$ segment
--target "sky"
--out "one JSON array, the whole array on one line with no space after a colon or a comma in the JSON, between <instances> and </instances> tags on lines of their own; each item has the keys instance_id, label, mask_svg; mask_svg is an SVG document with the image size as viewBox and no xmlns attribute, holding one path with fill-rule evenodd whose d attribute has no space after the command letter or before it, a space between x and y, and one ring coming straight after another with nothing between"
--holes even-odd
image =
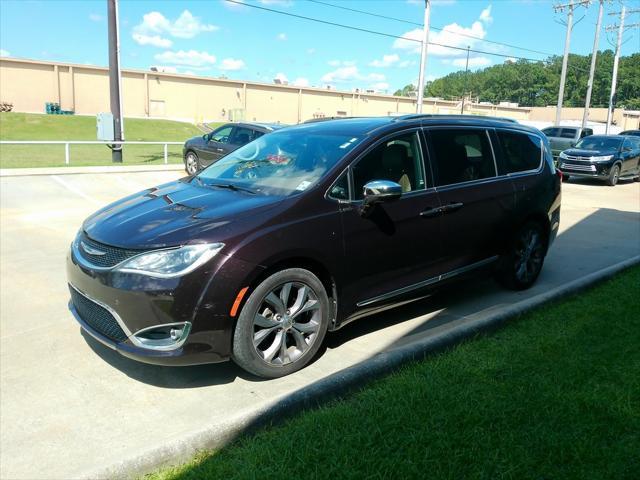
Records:
<instances>
[{"instance_id":1,"label":"sky","mask_svg":"<svg viewBox=\"0 0 640 480\"><path fill-rule=\"evenodd\" d=\"M405 21L399 21L336 8L307 0L237 0L236 4L225 0L146 1L140 0L119 0L121 67L146 70L155 65L169 72L272 83L276 78L299 86L334 87L341 90L368 89L390 93L410 83L417 83L420 59L420 38L424 12L424 0L321 0L327 3ZM425 75L428 81L465 68L466 48L485 52L470 52L469 68L474 70L501 63L511 57L543 59L550 54L563 55L566 13L556 13L550 0L432 0L430 42L460 48L458 50L430 44ZM0 56L107 66L107 0L62 1L0 0ZM570 52L588 55L592 50L597 14L597 1L588 6L576 8ZM622 55L640 52L640 27L625 31ZM383 33L387 36L322 24L256 8L260 7ZM604 26L616 23L617 17L607 13L620 11L620 1L605 2ZM602 30L599 49L611 49L616 33ZM627 23L640 23L640 12L627 16ZM625 0L626 8L640 8L640 0Z\"/></svg>"}]
</instances>

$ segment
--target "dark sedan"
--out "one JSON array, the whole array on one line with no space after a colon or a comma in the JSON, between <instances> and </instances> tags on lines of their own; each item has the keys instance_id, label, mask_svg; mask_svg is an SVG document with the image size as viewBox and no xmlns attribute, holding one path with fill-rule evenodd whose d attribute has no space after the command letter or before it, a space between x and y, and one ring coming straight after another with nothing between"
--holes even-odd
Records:
<instances>
[{"instance_id":1,"label":"dark sedan","mask_svg":"<svg viewBox=\"0 0 640 480\"><path fill-rule=\"evenodd\" d=\"M619 179L633 179L637 181L640 174L640 137L615 135L595 135L581 139L574 148L567 149L560 154L558 167L562 171L565 181L570 177L586 177L604 180L611 186L615 186Z\"/></svg>"},{"instance_id":2,"label":"dark sedan","mask_svg":"<svg viewBox=\"0 0 640 480\"><path fill-rule=\"evenodd\" d=\"M620 132L619 135L628 136L635 136L640 137L640 130L625 130L627 131Z\"/></svg>"},{"instance_id":3,"label":"dark sedan","mask_svg":"<svg viewBox=\"0 0 640 480\"><path fill-rule=\"evenodd\" d=\"M201 136L194 137L186 141L183 150L183 157L187 173L193 175L236 149L266 134L286 126L281 124L251 123L229 123L221 126L209 133Z\"/></svg>"}]
</instances>

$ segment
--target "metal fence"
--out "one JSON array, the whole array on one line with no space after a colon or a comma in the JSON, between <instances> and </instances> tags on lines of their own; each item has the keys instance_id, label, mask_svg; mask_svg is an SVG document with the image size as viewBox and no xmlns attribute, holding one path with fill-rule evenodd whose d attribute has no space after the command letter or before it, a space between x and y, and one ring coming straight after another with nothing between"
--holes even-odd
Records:
<instances>
[{"instance_id":1,"label":"metal fence","mask_svg":"<svg viewBox=\"0 0 640 480\"><path fill-rule=\"evenodd\" d=\"M164 142L142 141L33 141L11 140L0 140L0 145L8 144L25 145L65 145L65 164L70 165L70 145L119 145L123 146L130 145L163 145L164 164L168 164L168 145L183 145L185 142Z\"/></svg>"}]
</instances>

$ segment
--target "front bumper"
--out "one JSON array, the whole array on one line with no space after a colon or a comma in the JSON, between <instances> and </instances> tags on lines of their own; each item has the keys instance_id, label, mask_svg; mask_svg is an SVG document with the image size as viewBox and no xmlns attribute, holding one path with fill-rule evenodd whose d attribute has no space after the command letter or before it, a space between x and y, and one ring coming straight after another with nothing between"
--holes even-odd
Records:
<instances>
[{"instance_id":1,"label":"front bumper","mask_svg":"<svg viewBox=\"0 0 640 480\"><path fill-rule=\"evenodd\" d=\"M90 268L72 248L67 257L67 277L72 298L68 307L83 330L99 342L127 357L146 363L178 366L220 362L230 359L234 319L228 315L236 294L244 285L245 280L256 268L250 264L219 254L209 263L182 277L167 279L154 278L142 275ZM184 342L174 348L160 350L142 346L133 336L137 333L148 328L168 324L189 324L190 331Z\"/></svg>"},{"instance_id":2,"label":"front bumper","mask_svg":"<svg viewBox=\"0 0 640 480\"><path fill-rule=\"evenodd\" d=\"M565 175L572 177L598 178L605 179L609 176L610 170L613 165L613 162L582 162L567 160L560 158L558 162L558 169Z\"/></svg>"}]
</instances>

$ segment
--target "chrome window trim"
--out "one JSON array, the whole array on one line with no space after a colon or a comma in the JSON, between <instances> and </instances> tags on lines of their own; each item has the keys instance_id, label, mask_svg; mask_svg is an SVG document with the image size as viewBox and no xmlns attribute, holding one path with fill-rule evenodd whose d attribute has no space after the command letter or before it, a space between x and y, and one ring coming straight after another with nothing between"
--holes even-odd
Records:
<instances>
[{"instance_id":1,"label":"chrome window trim","mask_svg":"<svg viewBox=\"0 0 640 480\"><path fill-rule=\"evenodd\" d=\"M69 282L69 286L75 290L79 294L86 298L88 300L100 306L108 311L115 319L118 324L127 336L129 338L132 334L130 330L123 321L119 315L113 308L106 304L95 299L78 289L76 286Z\"/></svg>"},{"instance_id":2,"label":"chrome window trim","mask_svg":"<svg viewBox=\"0 0 640 480\"><path fill-rule=\"evenodd\" d=\"M475 269L489 264L498 260L499 256L492 256L480 261L464 266L417 283L400 288L371 298L357 303L356 307L365 307L375 303L395 297L446 280Z\"/></svg>"}]
</instances>

